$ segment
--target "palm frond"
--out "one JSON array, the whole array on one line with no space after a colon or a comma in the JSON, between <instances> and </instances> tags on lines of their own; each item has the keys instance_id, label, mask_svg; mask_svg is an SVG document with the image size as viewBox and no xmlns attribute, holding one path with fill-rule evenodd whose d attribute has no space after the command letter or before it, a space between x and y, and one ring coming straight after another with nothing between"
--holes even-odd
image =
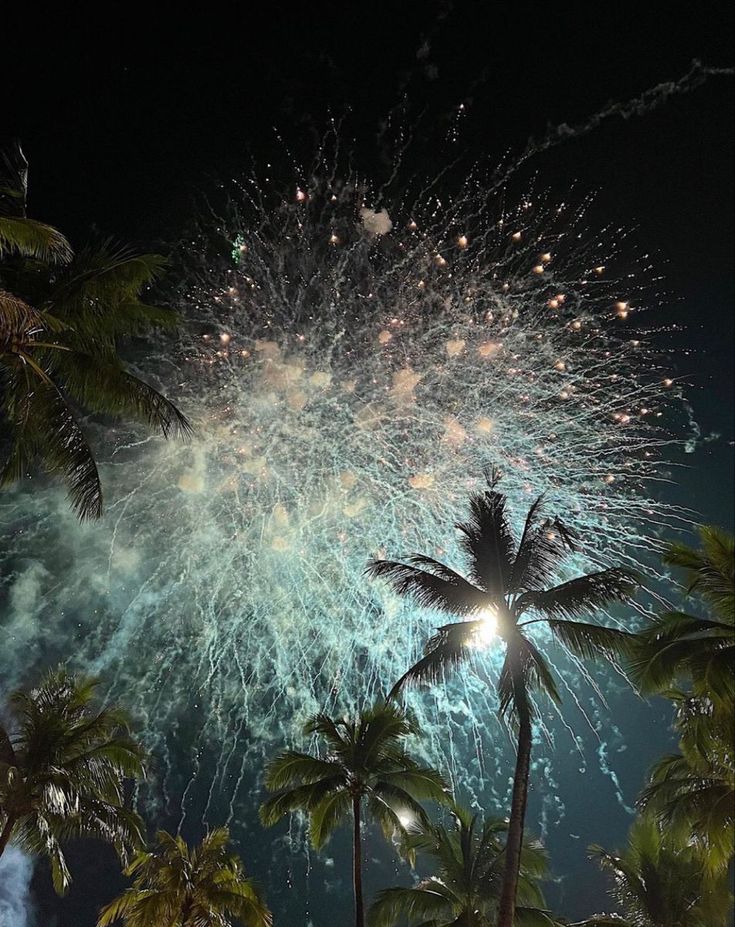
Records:
<instances>
[{"instance_id":1,"label":"palm frond","mask_svg":"<svg viewBox=\"0 0 735 927\"><path fill-rule=\"evenodd\" d=\"M522 905L517 905L515 909L514 923L514 927L561 927L560 923L553 916L549 911L539 908Z\"/></svg>"},{"instance_id":2,"label":"palm frond","mask_svg":"<svg viewBox=\"0 0 735 927\"><path fill-rule=\"evenodd\" d=\"M585 659L591 660L601 656L609 659L619 658L630 653L636 646L635 635L615 628L583 622L557 619L548 619L545 623L557 639L574 654Z\"/></svg>"},{"instance_id":3,"label":"palm frond","mask_svg":"<svg viewBox=\"0 0 735 927\"><path fill-rule=\"evenodd\" d=\"M309 824L309 830L311 841L316 849L322 848L336 828L342 823L352 810L352 797L347 789L343 789L330 793L314 807L310 809Z\"/></svg>"},{"instance_id":4,"label":"palm frond","mask_svg":"<svg viewBox=\"0 0 735 927\"><path fill-rule=\"evenodd\" d=\"M455 668L471 655L478 630L483 626L481 620L454 623L439 628L426 644L424 656L419 660L396 682L388 696L389 701L396 697L400 689L406 684L425 681L436 681L442 678L447 671Z\"/></svg>"},{"instance_id":5,"label":"palm frond","mask_svg":"<svg viewBox=\"0 0 735 927\"><path fill-rule=\"evenodd\" d=\"M366 572L370 577L385 579L399 596L409 596L420 606L460 615L470 614L488 606L488 596L451 569L428 558L417 555L409 559L411 564L382 560L369 561ZM429 565L434 572L417 568L416 563Z\"/></svg>"},{"instance_id":6,"label":"palm frond","mask_svg":"<svg viewBox=\"0 0 735 927\"><path fill-rule=\"evenodd\" d=\"M22 478L28 473L36 456L41 456L47 470L61 475L67 483L69 502L81 520L99 518L102 511L102 487L93 453L81 428L59 389L50 381L40 381L20 398L11 421L12 443L10 454L0 473L0 485L6 485Z\"/></svg>"},{"instance_id":7,"label":"palm frond","mask_svg":"<svg viewBox=\"0 0 735 927\"><path fill-rule=\"evenodd\" d=\"M23 217L0 216L0 258L4 254L15 253L24 257L37 259L46 262L68 262L72 257L72 248L62 233L47 224Z\"/></svg>"},{"instance_id":8,"label":"palm frond","mask_svg":"<svg viewBox=\"0 0 735 927\"><path fill-rule=\"evenodd\" d=\"M140 421L157 430L166 438L176 434L187 437L192 433L191 425L185 415L169 400L154 388L124 369L118 361L102 360L96 357L75 352L63 352L54 357L51 368L53 375L62 381L66 392L81 405L92 411Z\"/></svg>"},{"instance_id":9,"label":"palm frond","mask_svg":"<svg viewBox=\"0 0 735 927\"><path fill-rule=\"evenodd\" d=\"M0 356L4 351L13 352L13 343L19 343L24 347L32 345L36 335L42 332L60 332L66 328L65 324L56 318L36 309L28 303L11 293L0 289Z\"/></svg>"},{"instance_id":10,"label":"palm frond","mask_svg":"<svg viewBox=\"0 0 735 927\"><path fill-rule=\"evenodd\" d=\"M534 522L539 510L532 508L529 512L521 543L514 565L509 587L509 592L531 591L541 589L552 579L564 557L576 549L573 533L557 518ZM540 507L541 499L536 501Z\"/></svg>"},{"instance_id":11,"label":"palm frond","mask_svg":"<svg viewBox=\"0 0 735 927\"><path fill-rule=\"evenodd\" d=\"M698 592L730 625L735 624L735 538L730 534L715 526L703 526L699 529L701 548L698 550L681 543L671 545L663 558L665 563L686 570L687 593Z\"/></svg>"},{"instance_id":12,"label":"palm frond","mask_svg":"<svg viewBox=\"0 0 735 927\"><path fill-rule=\"evenodd\" d=\"M262 823L267 826L271 826L275 824L284 816L289 813L301 810L309 812L313 810L332 793L344 787L344 779L340 774L311 783L281 790L261 804L259 812Z\"/></svg>"},{"instance_id":13,"label":"palm frond","mask_svg":"<svg viewBox=\"0 0 735 927\"><path fill-rule=\"evenodd\" d=\"M309 784L334 776L338 771L334 763L297 751L287 750L282 752L273 760L267 766L264 780L266 787L272 790L278 790L286 788L296 783Z\"/></svg>"},{"instance_id":14,"label":"palm frond","mask_svg":"<svg viewBox=\"0 0 735 927\"><path fill-rule=\"evenodd\" d=\"M116 334L135 334L142 330L135 327L139 322L146 322L146 310L150 311L156 320L160 311L136 302L139 293L154 282L163 272L167 262L159 255L138 253L126 246L117 245L111 240L107 240L86 247L76 255L74 261L56 276L49 298L59 317L74 319L84 325L85 317L97 317L104 331L105 317L115 313L120 314L119 323L124 323L124 317L120 312L121 307L128 305L131 311L130 320L134 327L130 330L121 330ZM162 325L175 316L169 312L162 315ZM136 312L142 313L136 320Z\"/></svg>"},{"instance_id":15,"label":"palm frond","mask_svg":"<svg viewBox=\"0 0 735 927\"><path fill-rule=\"evenodd\" d=\"M398 887L385 889L379 892L368 913L368 927L392 927L403 918L407 919L409 924L416 924L420 921L428 925L445 923L456 911L456 900L451 897L450 890L439 882L427 882L422 887L406 888Z\"/></svg>"},{"instance_id":16,"label":"palm frond","mask_svg":"<svg viewBox=\"0 0 735 927\"><path fill-rule=\"evenodd\" d=\"M555 703L560 704L561 697L547 662L536 646L528 639L524 637L522 647L522 656L524 667L524 676L529 690L541 690L551 698Z\"/></svg>"},{"instance_id":17,"label":"palm frond","mask_svg":"<svg viewBox=\"0 0 735 927\"><path fill-rule=\"evenodd\" d=\"M491 487L483 492L472 495L470 499L470 514L468 520L456 525L461 534L460 544L469 558L471 580L494 597L503 597L508 587L513 567L515 543L506 514L506 497Z\"/></svg>"},{"instance_id":18,"label":"palm frond","mask_svg":"<svg viewBox=\"0 0 735 927\"><path fill-rule=\"evenodd\" d=\"M516 601L516 614L520 615L530 609L553 618L567 619L575 618L601 607L613 601L627 601L633 594L637 585L636 575L631 571L624 568L613 568L578 577L544 591L530 591L522 593Z\"/></svg>"},{"instance_id":19,"label":"palm frond","mask_svg":"<svg viewBox=\"0 0 735 927\"><path fill-rule=\"evenodd\" d=\"M429 767L419 767L413 768L409 766L392 771L379 773L379 781L408 794L414 799L423 800L431 800L444 805L452 802L450 785L446 778L436 769Z\"/></svg>"}]
</instances>

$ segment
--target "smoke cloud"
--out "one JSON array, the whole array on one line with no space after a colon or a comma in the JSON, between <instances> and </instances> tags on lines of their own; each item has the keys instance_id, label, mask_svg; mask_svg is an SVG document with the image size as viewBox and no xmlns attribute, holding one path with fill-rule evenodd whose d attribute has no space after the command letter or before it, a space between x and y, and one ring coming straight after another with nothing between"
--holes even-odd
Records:
<instances>
[{"instance_id":1,"label":"smoke cloud","mask_svg":"<svg viewBox=\"0 0 735 927\"><path fill-rule=\"evenodd\" d=\"M30 858L17 849L9 847L0 859L0 927L34 927L35 923L30 887L34 864Z\"/></svg>"}]
</instances>

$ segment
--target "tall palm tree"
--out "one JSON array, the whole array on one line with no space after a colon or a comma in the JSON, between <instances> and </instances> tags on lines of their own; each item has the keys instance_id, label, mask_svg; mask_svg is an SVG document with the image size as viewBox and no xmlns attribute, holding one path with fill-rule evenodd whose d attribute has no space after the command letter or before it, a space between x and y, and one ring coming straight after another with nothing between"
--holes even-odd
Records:
<instances>
[{"instance_id":1,"label":"tall palm tree","mask_svg":"<svg viewBox=\"0 0 735 927\"><path fill-rule=\"evenodd\" d=\"M711 525L699 528L699 550L680 543L670 546L664 562L684 571L686 597L699 599L708 611L707 618L680 611L667 611L655 617L650 626L640 633L635 655L631 662L631 675L643 692L662 694L675 703L675 727L680 736L680 753L667 756L657 763L639 802L680 837L695 841L713 872L726 869L733 856L732 832L735 825L735 758L732 747L735 736L735 547L733 536ZM676 682L687 686L688 691L671 688Z\"/></svg>"},{"instance_id":2,"label":"tall palm tree","mask_svg":"<svg viewBox=\"0 0 735 927\"><path fill-rule=\"evenodd\" d=\"M466 618L461 621L441 626L426 644L424 656L399 679L388 697L392 699L407 682L439 679L445 671L468 659L486 640L491 626L505 645L505 657L497 685L501 717L512 717L518 727L518 749L512 796L503 891L499 911L498 927L512 927L522 846L532 743L533 689L541 689L558 703L559 693L547 663L528 631L541 621L564 646L582 658L610 657L630 646L631 635L620 630L576 620L610 601L627 599L634 587L634 576L624 569L607 569L549 586L564 555L576 549L572 534L559 519L542 516L543 497L536 500L528 512L519 543L515 541L506 513L506 497L496 490L498 476L491 475L487 489L470 497L470 520L457 526L468 563L468 578L429 556L414 555L406 562L371 561L367 568L369 575L386 579L399 595L409 595L420 605Z\"/></svg>"},{"instance_id":3,"label":"tall palm tree","mask_svg":"<svg viewBox=\"0 0 735 927\"><path fill-rule=\"evenodd\" d=\"M488 819L484 823L466 809L454 806L452 827L432 824L408 835L404 847L412 857L417 853L432 857L436 867L435 874L418 882L417 886L388 888L379 893L368 914L368 927L393 927L400 922L423 927L494 927L502 885L505 837L508 825L504 820ZM538 842L526 840L523 850L516 913L516 924L548 927L557 924L544 908L544 899L537 882L546 876L547 865L546 855Z\"/></svg>"},{"instance_id":4,"label":"tall palm tree","mask_svg":"<svg viewBox=\"0 0 735 927\"><path fill-rule=\"evenodd\" d=\"M124 790L125 780L143 775L143 752L130 736L127 714L115 706L103 708L95 704L96 680L72 676L61 670L48 673L37 688L28 693L19 691L11 696L10 709L18 724L11 730L0 725L0 856L10 843L30 853L49 857L54 887L62 895L72 881L61 845L68 839L90 836L111 842L124 861L129 850L142 844L142 821L125 805Z\"/></svg>"},{"instance_id":5,"label":"tall palm tree","mask_svg":"<svg viewBox=\"0 0 735 927\"><path fill-rule=\"evenodd\" d=\"M242 862L229 848L230 838L227 828L219 828L212 831L192 850L181 837L175 837L164 831L158 833L154 850L139 853L126 870L126 874L134 878L133 885L101 910L97 927L108 927L120 923L126 927L233 927L236 923L244 927L271 927L272 917L259 890L251 879L245 877Z\"/></svg>"},{"instance_id":6,"label":"tall palm tree","mask_svg":"<svg viewBox=\"0 0 735 927\"><path fill-rule=\"evenodd\" d=\"M623 919L607 920L601 915L574 927L601 927L608 924L617 924L621 927L715 927L726 923L732 901L726 872L711 878L696 847L671 842L651 817L643 816L636 821L631 829L626 849L619 853L610 853L598 846L590 847L591 853L603 870L611 875L613 883L610 894L624 910Z\"/></svg>"},{"instance_id":7,"label":"tall palm tree","mask_svg":"<svg viewBox=\"0 0 735 927\"><path fill-rule=\"evenodd\" d=\"M260 807L263 824L272 825L289 812L300 810L309 815L311 840L317 849L323 846L336 828L351 817L353 830L353 879L356 927L364 926L362 876L361 828L365 812L379 823L385 835L390 836L403 833L402 816L409 815L413 819L427 823L426 813L419 802L424 799L445 803L449 800L449 786L436 770L418 764L406 753L405 740L418 733L416 726L398 707L379 705L361 712L355 719L333 719L324 714L318 714L308 721L304 729L305 736L313 735L322 741L323 749L316 755L289 750L284 751L269 764L265 777L266 786L276 793Z\"/></svg>"},{"instance_id":8,"label":"tall palm tree","mask_svg":"<svg viewBox=\"0 0 735 927\"><path fill-rule=\"evenodd\" d=\"M120 338L174 325L174 313L146 305L139 296L160 275L164 262L157 255L139 254L105 240L74 255L65 238L54 229L26 217L27 164L19 147L5 154L0 170L0 416L8 437L0 448L0 485L6 485L26 476L36 458L40 458L48 471L61 474L67 482L71 505L81 518L97 518L102 512L102 490L93 452L78 418L81 410L144 422L165 435L190 431L188 421L168 399L128 370L119 357L117 348Z\"/></svg>"}]
</instances>

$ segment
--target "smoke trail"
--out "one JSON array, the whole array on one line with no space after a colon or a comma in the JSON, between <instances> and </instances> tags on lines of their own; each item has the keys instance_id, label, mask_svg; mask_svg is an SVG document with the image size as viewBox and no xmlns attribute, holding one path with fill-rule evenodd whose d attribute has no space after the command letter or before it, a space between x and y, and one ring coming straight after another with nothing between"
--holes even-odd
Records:
<instances>
[{"instance_id":1,"label":"smoke trail","mask_svg":"<svg viewBox=\"0 0 735 927\"><path fill-rule=\"evenodd\" d=\"M706 82L710 77L723 76L732 76L735 72L734 68L714 68L705 66L696 58L687 73L678 80L663 82L647 90L639 96L626 101L612 102L582 122L575 125L564 123L549 127L541 139L530 138L522 152L514 157L506 167L499 167L491 179L491 190L501 189L517 171L530 159L565 142L583 137L598 128L604 122L614 117L626 120L648 114L669 101L672 97L689 93Z\"/></svg>"},{"instance_id":2,"label":"smoke trail","mask_svg":"<svg viewBox=\"0 0 735 927\"><path fill-rule=\"evenodd\" d=\"M9 847L0 859L0 927L34 927L35 921L30 891L30 885L33 872L33 863L30 858L13 847Z\"/></svg>"}]
</instances>

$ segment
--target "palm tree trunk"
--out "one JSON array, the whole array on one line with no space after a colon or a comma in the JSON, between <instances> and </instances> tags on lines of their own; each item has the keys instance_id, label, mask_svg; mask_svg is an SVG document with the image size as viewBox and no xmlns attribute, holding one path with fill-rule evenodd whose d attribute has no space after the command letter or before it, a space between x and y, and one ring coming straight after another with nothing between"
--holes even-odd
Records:
<instances>
[{"instance_id":1,"label":"palm tree trunk","mask_svg":"<svg viewBox=\"0 0 735 927\"><path fill-rule=\"evenodd\" d=\"M6 822L0 835L0 856L2 856L9 842L16 820L14 817L8 817Z\"/></svg>"},{"instance_id":2,"label":"palm tree trunk","mask_svg":"<svg viewBox=\"0 0 735 927\"><path fill-rule=\"evenodd\" d=\"M522 678L516 689L515 707L519 717L519 730L517 759L513 787L510 817L505 851L506 855L497 927L513 927L522 848L529 779L532 735L530 712Z\"/></svg>"},{"instance_id":3,"label":"palm tree trunk","mask_svg":"<svg viewBox=\"0 0 735 927\"><path fill-rule=\"evenodd\" d=\"M362 882L361 829L361 798L357 795L353 800L353 878L355 913L355 927L364 927L364 912Z\"/></svg>"}]
</instances>

